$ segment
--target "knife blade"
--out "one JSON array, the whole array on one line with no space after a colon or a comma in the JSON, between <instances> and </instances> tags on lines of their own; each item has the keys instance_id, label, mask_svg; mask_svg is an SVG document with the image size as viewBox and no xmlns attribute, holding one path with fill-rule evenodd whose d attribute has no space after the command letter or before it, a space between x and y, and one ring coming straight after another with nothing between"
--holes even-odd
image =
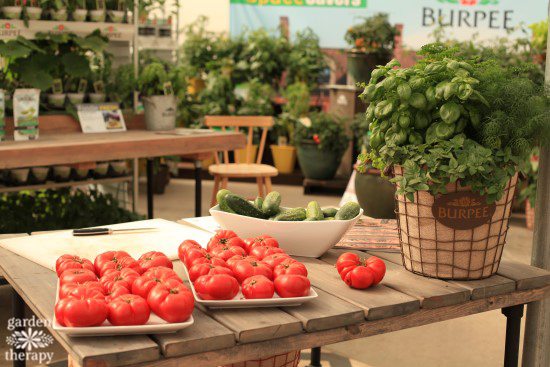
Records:
<instances>
[{"instance_id":1,"label":"knife blade","mask_svg":"<svg viewBox=\"0 0 550 367\"><path fill-rule=\"evenodd\" d=\"M112 234L116 232L121 232L142 231L146 231L155 230L158 228L137 228L119 229L115 229L104 227L97 228L93 228L73 229L73 236L86 236L101 235L105 235Z\"/></svg>"}]
</instances>

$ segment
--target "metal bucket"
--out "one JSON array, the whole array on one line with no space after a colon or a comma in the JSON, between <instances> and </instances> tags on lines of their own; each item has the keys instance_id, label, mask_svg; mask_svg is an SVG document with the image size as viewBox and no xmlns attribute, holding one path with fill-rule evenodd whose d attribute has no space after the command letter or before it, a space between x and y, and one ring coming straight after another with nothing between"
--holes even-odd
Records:
<instances>
[{"instance_id":1,"label":"metal bucket","mask_svg":"<svg viewBox=\"0 0 550 367\"><path fill-rule=\"evenodd\" d=\"M169 95L166 96L161 95L157 96L143 97L145 125L147 130L171 130L175 128L176 124L177 104L177 100L175 96Z\"/></svg>"}]
</instances>

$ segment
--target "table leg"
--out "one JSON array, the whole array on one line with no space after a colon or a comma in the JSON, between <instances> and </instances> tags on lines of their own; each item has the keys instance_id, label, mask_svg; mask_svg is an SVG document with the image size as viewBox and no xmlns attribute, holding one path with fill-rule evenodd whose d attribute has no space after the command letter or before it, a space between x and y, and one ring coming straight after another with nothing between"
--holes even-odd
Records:
<instances>
[{"instance_id":1,"label":"table leg","mask_svg":"<svg viewBox=\"0 0 550 367\"><path fill-rule=\"evenodd\" d=\"M153 202L153 196L154 198L153 191L153 158L147 158L146 163L147 185L147 207L148 219L153 219L153 207L154 209Z\"/></svg>"},{"instance_id":2,"label":"table leg","mask_svg":"<svg viewBox=\"0 0 550 367\"><path fill-rule=\"evenodd\" d=\"M518 367L519 349L520 340L521 322L521 318L523 317L524 309L524 304L503 308L502 313L507 317L506 332L504 367Z\"/></svg>"},{"instance_id":3,"label":"table leg","mask_svg":"<svg viewBox=\"0 0 550 367\"><path fill-rule=\"evenodd\" d=\"M201 207L202 199L202 163L199 159L194 161L195 173L195 217L200 217L202 213L202 205Z\"/></svg>"},{"instance_id":4,"label":"table leg","mask_svg":"<svg viewBox=\"0 0 550 367\"><path fill-rule=\"evenodd\" d=\"M12 310L13 318L16 319L23 320L25 316L25 304L23 300L19 295L14 288L12 298ZM13 359L13 367L25 367L26 363L25 359L20 360L18 359ZM21 326L15 328L14 331L22 331L25 329ZM19 352L14 348L14 352L18 354ZM19 350L23 352L25 350Z\"/></svg>"},{"instance_id":5,"label":"table leg","mask_svg":"<svg viewBox=\"0 0 550 367\"><path fill-rule=\"evenodd\" d=\"M306 367L322 367L321 362L321 347L313 347L315 348L311 348L311 354L310 365Z\"/></svg>"}]
</instances>

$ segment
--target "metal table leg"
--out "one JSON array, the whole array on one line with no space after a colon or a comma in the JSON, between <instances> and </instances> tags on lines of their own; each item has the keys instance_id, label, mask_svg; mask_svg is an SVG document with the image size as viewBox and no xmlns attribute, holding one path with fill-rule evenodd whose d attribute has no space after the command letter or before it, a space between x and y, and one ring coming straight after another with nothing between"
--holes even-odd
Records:
<instances>
[{"instance_id":1,"label":"metal table leg","mask_svg":"<svg viewBox=\"0 0 550 367\"><path fill-rule=\"evenodd\" d=\"M519 349L520 340L521 322L521 318L523 317L524 309L524 304L503 308L502 313L507 317L506 332L504 367L518 367Z\"/></svg>"},{"instance_id":2,"label":"metal table leg","mask_svg":"<svg viewBox=\"0 0 550 367\"><path fill-rule=\"evenodd\" d=\"M202 163L199 159L194 161L195 173L195 217L200 217L202 213Z\"/></svg>"},{"instance_id":3,"label":"metal table leg","mask_svg":"<svg viewBox=\"0 0 550 367\"><path fill-rule=\"evenodd\" d=\"M19 295L14 288L12 298L12 308L13 318L16 319L23 320L25 317L25 304L23 300ZM25 367L26 363L25 358L21 359L17 358L14 358L13 363L13 367ZM23 348L22 350L13 348L14 353L18 354L25 351ZM22 327L16 327L13 331L22 331L25 329Z\"/></svg>"},{"instance_id":4,"label":"metal table leg","mask_svg":"<svg viewBox=\"0 0 550 367\"><path fill-rule=\"evenodd\" d=\"M153 205L153 158L147 158L146 163L147 186L147 207L148 219L153 219L154 215L153 210L154 206Z\"/></svg>"},{"instance_id":5,"label":"metal table leg","mask_svg":"<svg viewBox=\"0 0 550 367\"><path fill-rule=\"evenodd\" d=\"M315 348L311 348L311 354L310 365L306 367L322 367L321 362L321 347L313 347Z\"/></svg>"}]
</instances>

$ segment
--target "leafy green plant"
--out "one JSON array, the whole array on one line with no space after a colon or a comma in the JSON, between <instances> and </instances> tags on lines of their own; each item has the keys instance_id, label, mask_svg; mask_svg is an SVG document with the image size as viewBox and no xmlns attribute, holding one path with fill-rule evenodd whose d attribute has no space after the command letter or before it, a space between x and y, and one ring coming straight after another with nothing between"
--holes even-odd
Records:
<instances>
[{"instance_id":1,"label":"leafy green plant","mask_svg":"<svg viewBox=\"0 0 550 367\"><path fill-rule=\"evenodd\" d=\"M385 171L397 165L404 166L404 174L393 179L399 186L398 192L413 200L413 193L419 190L429 190L432 194L445 193L447 184L457 181L482 195L486 195L489 203L501 198L508 180L515 174L519 162L528 154L533 146L550 139L550 100L544 95L544 91L524 75L525 68L504 68L494 61L481 62L456 58L457 50L449 49L439 44L423 46L421 53L425 58L409 69L393 69L400 64L395 60L375 70L361 97L370 104L365 115L372 135L370 139L371 152L366 156L362 156L363 164L372 159L374 167Z\"/></svg>"},{"instance_id":2,"label":"leafy green plant","mask_svg":"<svg viewBox=\"0 0 550 367\"><path fill-rule=\"evenodd\" d=\"M531 28L532 34L531 43L533 47L541 52L546 50L548 34L548 20L544 20L530 25L529 26L530 30Z\"/></svg>"},{"instance_id":3,"label":"leafy green plant","mask_svg":"<svg viewBox=\"0 0 550 367\"><path fill-rule=\"evenodd\" d=\"M29 233L33 231L44 231L77 228L89 227L140 220L145 218L120 207L118 202L112 195L93 190L86 192L79 190L73 190L67 188L56 190L46 190L31 192L23 192L0 195L0 212L4 219L0 225L0 233Z\"/></svg>"},{"instance_id":4,"label":"leafy green plant","mask_svg":"<svg viewBox=\"0 0 550 367\"><path fill-rule=\"evenodd\" d=\"M309 114L310 106L310 92L307 84L303 82L295 82L295 83L288 85L283 92L283 96L286 100L286 102L283 106L283 112L276 118L272 136L273 136L278 144L285 145L289 143L293 145L294 139L294 130L301 117L305 117Z\"/></svg>"},{"instance_id":5,"label":"leafy green plant","mask_svg":"<svg viewBox=\"0 0 550 367\"><path fill-rule=\"evenodd\" d=\"M108 91L111 100L120 102L122 109L130 109L133 105L134 92L137 86L134 71L134 64L126 64L120 66L114 70L114 78L111 86L109 86Z\"/></svg>"},{"instance_id":6,"label":"leafy green plant","mask_svg":"<svg viewBox=\"0 0 550 367\"><path fill-rule=\"evenodd\" d=\"M268 116L273 114L273 106L271 100L275 93L270 84L261 83L258 79L253 79L243 86L245 90L240 100L240 105L237 111L237 115L257 115Z\"/></svg>"},{"instance_id":7,"label":"leafy green plant","mask_svg":"<svg viewBox=\"0 0 550 367\"><path fill-rule=\"evenodd\" d=\"M288 56L287 69L288 73L287 78L287 83L301 82L305 82L311 89L317 85L319 77L322 72L327 66L323 53L320 48L318 36L309 28L301 32L297 32L295 39L291 44L291 49Z\"/></svg>"},{"instance_id":8,"label":"leafy green plant","mask_svg":"<svg viewBox=\"0 0 550 367\"><path fill-rule=\"evenodd\" d=\"M378 13L373 16L365 18L363 22L349 28L343 38L357 51L378 53L382 56L386 57L393 52L395 36L399 34L397 28L390 23L388 14L384 13Z\"/></svg>"},{"instance_id":9,"label":"leafy green plant","mask_svg":"<svg viewBox=\"0 0 550 367\"><path fill-rule=\"evenodd\" d=\"M137 81L140 92L144 96L164 95L164 83L169 82L169 75L166 66L158 62L154 62L145 66L139 75Z\"/></svg>"},{"instance_id":10,"label":"leafy green plant","mask_svg":"<svg viewBox=\"0 0 550 367\"><path fill-rule=\"evenodd\" d=\"M180 55L183 63L195 68L195 74L199 76L201 72L206 72L206 65L212 61L217 59L216 54L216 49L215 45L218 44L219 37L216 33L205 30L209 20L205 16L201 16L195 21L184 27L183 32L185 39L180 51Z\"/></svg>"},{"instance_id":11,"label":"leafy green plant","mask_svg":"<svg viewBox=\"0 0 550 367\"><path fill-rule=\"evenodd\" d=\"M294 142L296 145L305 144L317 144L320 150L333 153L335 155L340 156L348 147L349 139L345 131L344 126L341 120L335 116L324 112L314 112L309 115L309 124L304 124L303 120L297 124L294 133Z\"/></svg>"}]
</instances>

